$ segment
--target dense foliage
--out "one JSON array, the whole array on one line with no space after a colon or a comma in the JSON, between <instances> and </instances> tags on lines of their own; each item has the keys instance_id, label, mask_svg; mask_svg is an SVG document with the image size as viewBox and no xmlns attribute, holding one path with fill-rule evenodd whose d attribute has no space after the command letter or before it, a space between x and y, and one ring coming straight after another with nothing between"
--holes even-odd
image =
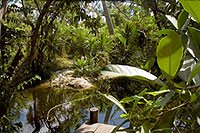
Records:
<instances>
[{"instance_id":1,"label":"dense foliage","mask_svg":"<svg viewBox=\"0 0 200 133\"><path fill-rule=\"evenodd\" d=\"M184 6L177 18L168 15L166 16L172 23L176 29L163 29L158 33L167 35L161 39L157 47L156 54L158 66L162 73L158 78L151 74L141 69L124 65L108 65L102 72L103 75L110 78L119 77L127 77L139 80L144 80L150 83L152 85L144 86L137 94L124 98L119 101L109 95L104 96L119 106L125 113L121 117L125 118L131 121L132 131L138 131L146 133L153 132L200 132L199 111L199 66L199 39L200 31L198 26L199 24L199 19L197 7L200 3L199 1L188 1L180 0L180 3ZM146 63L147 68L151 68L153 64L148 62ZM115 129L117 130L121 125Z\"/></svg>"},{"instance_id":2,"label":"dense foliage","mask_svg":"<svg viewBox=\"0 0 200 133\"><path fill-rule=\"evenodd\" d=\"M111 77L124 77L111 81L111 88L118 89L120 83L125 86L124 98L119 97L120 103L112 96L102 94L115 103L121 107L126 113L122 116L131 122L130 130L145 132L165 132L199 131L199 86L200 81L199 76L199 65L198 61L200 56L199 45L200 26L199 8L200 4L198 1L172 0L133 0L128 2L110 1L105 2L104 0L98 1L42 0L20 0L14 1L2 0L0 4L0 88L1 95L0 100L0 113L1 123L4 123L4 117L16 93L21 91L40 82L50 78L52 73L57 70L69 68L75 70L75 76L87 76L94 82L100 74L101 68L105 67L106 71L102 71L103 75ZM125 76L135 80L122 80ZM107 65L109 64L122 64L120 65ZM115 91L110 88L110 92Z\"/></svg>"}]
</instances>

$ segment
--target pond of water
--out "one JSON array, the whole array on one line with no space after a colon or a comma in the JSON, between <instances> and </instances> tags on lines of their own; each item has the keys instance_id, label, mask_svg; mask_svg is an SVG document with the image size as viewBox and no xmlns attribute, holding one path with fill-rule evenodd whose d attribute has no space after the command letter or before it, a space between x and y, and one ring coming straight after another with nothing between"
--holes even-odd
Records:
<instances>
[{"instance_id":1,"label":"pond of water","mask_svg":"<svg viewBox=\"0 0 200 133\"><path fill-rule=\"evenodd\" d=\"M21 92L16 94L15 98L7 116L17 128L17 132L24 133L38 132L43 133L52 132L73 133L79 127L84 123L89 121L89 109L92 107L97 107L99 110L99 123L107 123L113 125L118 125L122 123L125 119L120 119L120 116L123 112L114 105L109 100L102 96L97 93L97 90L94 89L90 90L85 90L79 91L71 89L63 89L40 86L35 88ZM128 124L123 125L124 127L128 127L130 123L126 123Z\"/></svg>"}]
</instances>

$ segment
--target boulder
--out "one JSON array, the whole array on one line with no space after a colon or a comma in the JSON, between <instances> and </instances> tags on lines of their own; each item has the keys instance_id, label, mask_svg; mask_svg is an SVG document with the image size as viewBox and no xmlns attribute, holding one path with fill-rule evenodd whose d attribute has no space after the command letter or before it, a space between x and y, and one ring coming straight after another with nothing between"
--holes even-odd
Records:
<instances>
[{"instance_id":1,"label":"boulder","mask_svg":"<svg viewBox=\"0 0 200 133\"><path fill-rule=\"evenodd\" d=\"M68 88L73 89L71 88L76 89L88 89L92 87L93 86L87 79L83 77L79 78L73 76L73 71L69 70L58 70L60 71L56 71L55 74L55 78L52 79L50 83L51 86L54 87L66 88L66 89Z\"/></svg>"}]
</instances>

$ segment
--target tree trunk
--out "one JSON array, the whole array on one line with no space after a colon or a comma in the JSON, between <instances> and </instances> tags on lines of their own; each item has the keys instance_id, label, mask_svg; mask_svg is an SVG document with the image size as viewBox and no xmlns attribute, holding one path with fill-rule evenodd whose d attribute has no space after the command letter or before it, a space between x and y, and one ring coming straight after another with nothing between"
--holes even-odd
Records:
<instances>
[{"instance_id":1,"label":"tree trunk","mask_svg":"<svg viewBox=\"0 0 200 133\"><path fill-rule=\"evenodd\" d=\"M0 10L0 45L1 59L2 57L1 63L4 64L6 58L5 55L4 46L5 48L5 37L2 37L2 33L1 35L2 31L2 27L1 29L2 21L3 17L6 12L8 4L8 0L2 0L2 4ZM4 66L3 69L4 71Z\"/></svg>"},{"instance_id":2,"label":"tree trunk","mask_svg":"<svg viewBox=\"0 0 200 133\"><path fill-rule=\"evenodd\" d=\"M4 15L6 12L8 4L8 0L2 0L2 3L0 11L0 38L1 36L1 25L2 19Z\"/></svg>"},{"instance_id":3,"label":"tree trunk","mask_svg":"<svg viewBox=\"0 0 200 133\"><path fill-rule=\"evenodd\" d=\"M22 53L20 48L19 47L18 51L15 56L11 64L7 70L6 69L6 74L9 78L10 77L13 75L15 69L19 63L20 60L24 57L23 53Z\"/></svg>"},{"instance_id":4,"label":"tree trunk","mask_svg":"<svg viewBox=\"0 0 200 133\"><path fill-rule=\"evenodd\" d=\"M46 0L46 2L41 10L39 17L37 19L35 27L34 26L32 30L31 43L31 50L28 56L23 62L20 67L16 70L16 76L13 77L13 82L17 85L25 80L31 78L29 77L33 76L34 66L34 60L36 59L38 51L37 46L37 41L39 37L39 33L41 28L44 16L48 13L50 5L51 5L54 0ZM24 73L24 70L26 70L26 73Z\"/></svg>"},{"instance_id":5,"label":"tree trunk","mask_svg":"<svg viewBox=\"0 0 200 133\"><path fill-rule=\"evenodd\" d=\"M107 4L106 6L106 1L104 0L102 0L102 2L104 13L106 20L106 21L108 28L110 34L113 35L114 35L114 30L113 25L111 20L110 15L108 11Z\"/></svg>"},{"instance_id":6,"label":"tree trunk","mask_svg":"<svg viewBox=\"0 0 200 133\"><path fill-rule=\"evenodd\" d=\"M37 48L37 40L39 36L39 31L42 24L43 18L48 12L48 10L50 6L53 1L54 0L47 0L43 7L43 9L42 9L36 23L35 29L34 27L32 31L31 42L31 49L28 59L29 59L29 63L32 63L36 56L37 51L36 46Z\"/></svg>"},{"instance_id":7,"label":"tree trunk","mask_svg":"<svg viewBox=\"0 0 200 133\"><path fill-rule=\"evenodd\" d=\"M2 66L2 70L5 71L5 65L4 64L8 62L8 57L7 57L5 52L6 50L5 51L6 41L5 37L6 35L6 27L0 24L1 26L0 25L1 29L0 33L1 31L0 35L1 33L0 38L0 45L1 59L0 59Z\"/></svg>"}]
</instances>

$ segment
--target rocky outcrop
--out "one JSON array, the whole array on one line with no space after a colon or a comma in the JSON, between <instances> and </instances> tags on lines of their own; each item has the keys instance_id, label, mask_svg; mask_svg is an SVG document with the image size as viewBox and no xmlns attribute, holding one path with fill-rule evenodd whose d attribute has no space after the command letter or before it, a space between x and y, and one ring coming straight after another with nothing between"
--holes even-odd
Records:
<instances>
[{"instance_id":1,"label":"rocky outcrop","mask_svg":"<svg viewBox=\"0 0 200 133\"><path fill-rule=\"evenodd\" d=\"M58 70L60 71L56 71L55 74L54 78L51 80L50 84L52 87L56 87L70 89L88 89L92 87L93 86L88 80L88 79L82 77L80 78L74 77L73 74L74 72L70 70Z\"/></svg>"}]
</instances>

